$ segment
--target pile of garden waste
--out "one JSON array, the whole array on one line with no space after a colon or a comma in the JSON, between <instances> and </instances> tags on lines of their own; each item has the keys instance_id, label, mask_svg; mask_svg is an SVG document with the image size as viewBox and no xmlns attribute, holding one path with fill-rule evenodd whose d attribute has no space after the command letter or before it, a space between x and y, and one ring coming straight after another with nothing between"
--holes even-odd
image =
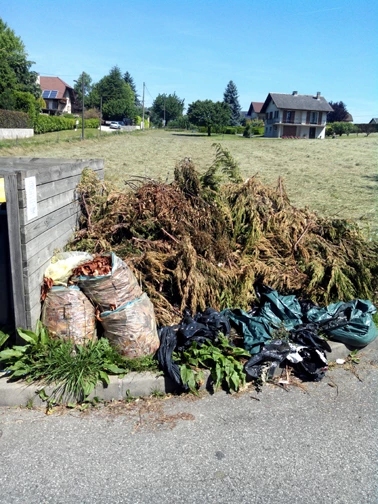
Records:
<instances>
[{"instance_id":1,"label":"pile of garden waste","mask_svg":"<svg viewBox=\"0 0 378 504\"><path fill-rule=\"evenodd\" d=\"M335 339L335 333L331 334L332 322L348 337L352 334L359 340L351 346L363 346L376 337L376 329L371 318L378 293L378 243L367 238L354 221L322 217L307 208L297 208L291 204L280 178L275 189L266 185L256 176L243 181L238 166L227 150L215 143L215 160L205 172L199 173L191 159L187 158L176 164L173 182L163 182L137 176L125 182L125 191L120 191L98 179L91 170L85 170L78 191L82 212L80 226L68 248L93 254L112 252L126 262L153 304L160 337L159 361L164 370L179 384L183 384L182 373L177 366L177 350L183 355L187 349L200 344L226 346L225 339L219 340L218 334L228 335L236 332L239 339L235 347L248 354L245 370L252 377L259 373L264 354L277 363L290 360L306 376L318 380L326 367L325 351L329 348L323 336ZM272 308L265 308L273 292L279 305L283 300L292 299L288 316L286 303L281 316ZM208 327L208 320L214 320L215 329ZM298 344L307 350L298 350Z\"/></svg>"}]
</instances>

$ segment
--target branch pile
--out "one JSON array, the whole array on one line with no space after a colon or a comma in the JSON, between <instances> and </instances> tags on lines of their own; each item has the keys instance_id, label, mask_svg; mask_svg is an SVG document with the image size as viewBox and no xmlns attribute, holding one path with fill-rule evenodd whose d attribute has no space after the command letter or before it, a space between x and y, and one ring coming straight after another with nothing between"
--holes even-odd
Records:
<instances>
[{"instance_id":1,"label":"branch pile","mask_svg":"<svg viewBox=\"0 0 378 504\"><path fill-rule=\"evenodd\" d=\"M378 281L378 243L367 241L356 224L346 220L322 218L308 209L299 209L291 205L281 179L276 189L266 186L255 176L242 183L235 162L227 151L217 144L214 164L201 176L190 159L184 159L175 167L175 181L169 184L137 177L127 182L128 191L118 192L97 179L93 172L85 170L78 189L82 210L81 224L70 247L77 250L99 253L112 250L129 264L154 304L158 322L165 325L177 322L186 307L193 312L202 311L209 306L219 309L230 307L249 308L254 302L254 282L260 281L283 293L291 293L321 304L357 298L372 299L377 295Z\"/></svg>"}]
</instances>

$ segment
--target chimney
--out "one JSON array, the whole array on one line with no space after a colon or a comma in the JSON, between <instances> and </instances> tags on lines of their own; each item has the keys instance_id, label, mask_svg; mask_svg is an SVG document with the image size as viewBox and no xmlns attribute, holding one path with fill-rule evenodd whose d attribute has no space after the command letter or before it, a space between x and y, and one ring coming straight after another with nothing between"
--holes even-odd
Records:
<instances>
[{"instance_id":1,"label":"chimney","mask_svg":"<svg viewBox=\"0 0 378 504\"><path fill-rule=\"evenodd\" d=\"M298 95L298 91L293 91L292 94L294 96Z\"/></svg>"},{"instance_id":2,"label":"chimney","mask_svg":"<svg viewBox=\"0 0 378 504\"><path fill-rule=\"evenodd\" d=\"M317 92L316 95L316 99L319 99L321 94L321 92Z\"/></svg>"}]
</instances>

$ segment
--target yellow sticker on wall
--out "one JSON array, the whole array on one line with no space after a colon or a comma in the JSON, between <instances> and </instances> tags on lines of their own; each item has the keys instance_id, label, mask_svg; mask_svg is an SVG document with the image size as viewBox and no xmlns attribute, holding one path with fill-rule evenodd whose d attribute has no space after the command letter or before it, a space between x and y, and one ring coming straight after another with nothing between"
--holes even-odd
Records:
<instances>
[{"instance_id":1,"label":"yellow sticker on wall","mask_svg":"<svg viewBox=\"0 0 378 504\"><path fill-rule=\"evenodd\" d=\"M6 202L5 191L4 183L4 179L2 178L0 178L0 203Z\"/></svg>"}]
</instances>

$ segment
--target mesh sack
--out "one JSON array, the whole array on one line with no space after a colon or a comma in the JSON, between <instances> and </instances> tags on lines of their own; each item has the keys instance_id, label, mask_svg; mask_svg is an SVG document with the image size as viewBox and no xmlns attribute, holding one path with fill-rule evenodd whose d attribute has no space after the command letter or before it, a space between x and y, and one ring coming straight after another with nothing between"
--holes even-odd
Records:
<instances>
[{"instance_id":1,"label":"mesh sack","mask_svg":"<svg viewBox=\"0 0 378 504\"><path fill-rule=\"evenodd\" d=\"M64 287L62 286L54 286L48 292L42 308L41 321L48 330L51 337L66 340L71 339L77 344L83 344L88 341L96 339L96 324L95 311L94 307L84 294L77 286Z\"/></svg>"},{"instance_id":2,"label":"mesh sack","mask_svg":"<svg viewBox=\"0 0 378 504\"><path fill-rule=\"evenodd\" d=\"M74 279L78 284L80 288L92 302L94 305L98 306L101 312L115 309L141 296L142 292L135 276L129 267L118 257L113 253L111 254L112 262L112 269L111 274L99 276L81 276Z\"/></svg>"},{"instance_id":3,"label":"mesh sack","mask_svg":"<svg viewBox=\"0 0 378 504\"><path fill-rule=\"evenodd\" d=\"M111 344L122 354L130 358L141 357L150 354L155 353L159 346L159 339L157 331L153 304L144 292L140 297L129 302L115 310L101 313L100 319L104 329L104 336L108 338Z\"/></svg>"}]
</instances>

